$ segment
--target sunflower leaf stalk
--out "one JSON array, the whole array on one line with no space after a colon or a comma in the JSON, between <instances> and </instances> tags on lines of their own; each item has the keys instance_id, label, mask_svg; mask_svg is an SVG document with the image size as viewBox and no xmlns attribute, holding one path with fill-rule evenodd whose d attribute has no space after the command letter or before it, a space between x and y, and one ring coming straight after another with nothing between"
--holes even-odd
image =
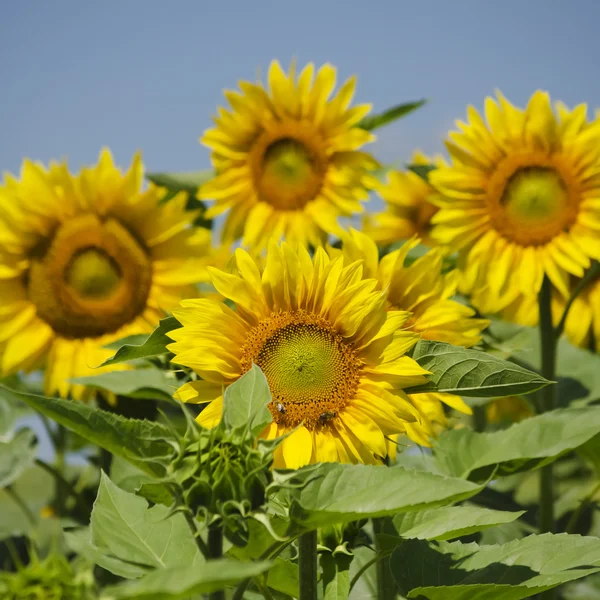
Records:
<instances>
[{"instance_id":1,"label":"sunflower leaf stalk","mask_svg":"<svg viewBox=\"0 0 600 600\"><path fill-rule=\"evenodd\" d=\"M557 340L553 326L551 307L551 281L545 276L538 298L539 304L539 324L541 348L541 375L551 381L555 378L556 355L556 344ZM554 489L553 464L542 467L540 479L540 496L539 527L540 533L554 532ZM549 385L539 391L540 397L539 408L540 412L552 411L556 406L556 389L554 385ZM543 594L544 600L552 600L555 596L552 589Z\"/></svg>"}]
</instances>

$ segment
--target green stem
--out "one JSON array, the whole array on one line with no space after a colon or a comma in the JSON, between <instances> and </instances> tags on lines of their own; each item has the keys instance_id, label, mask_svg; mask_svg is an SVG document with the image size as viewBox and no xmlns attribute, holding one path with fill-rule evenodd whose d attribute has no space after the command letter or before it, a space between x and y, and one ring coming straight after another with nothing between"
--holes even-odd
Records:
<instances>
[{"instance_id":1,"label":"green stem","mask_svg":"<svg viewBox=\"0 0 600 600\"><path fill-rule=\"evenodd\" d=\"M263 581L263 578L258 578L257 580L257 584L265 600L274 600L274 598L269 589L266 582L266 576Z\"/></svg>"},{"instance_id":2,"label":"green stem","mask_svg":"<svg viewBox=\"0 0 600 600\"><path fill-rule=\"evenodd\" d=\"M184 510L184 515L189 528L193 536L199 551L204 557L207 561L211 556L209 547L206 545L199 532L195 521L192 515L188 510Z\"/></svg>"},{"instance_id":3,"label":"green stem","mask_svg":"<svg viewBox=\"0 0 600 600\"><path fill-rule=\"evenodd\" d=\"M377 580L378 600L394 600L397 595L397 587L391 572L389 556L384 556L376 563L377 575ZM373 520L374 530L376 537L376 549L378 554L384 554L384 549L381 548L377 534L382 534L391 526L389 517L381 517Z\"/></svg>"},{"instance_id":4,"label":"green stem","mask_svg":"<svg viewBox=\"0 0 600 600\"><path fill-rule=\"evenodd\" d=\"M61 517L66 516L65 508L67 496L64 486L59 479L65 480L64 476L66 464L65 457L66 450L67 434L66 430L62 425L57 425L57 428L54 441L55 445L55 472L60 475L60 478L55 478L55 502L57 514Z\"/></svg>"},{"instance_id":5,"label":"green stem","mask_svg":"<svg viewBox=\"0 0 600 600\"><path fill-rule=\"evenodd\" d=\"M486 406L474 406L473 409L473 427L476 432L482 432L485 430L487 422L486 413Z\"/></svg>"},{"instance_id":6,"label":"green stem","mask_svg":"<svg viewBox=\"0 0 600 600\"><path fill-rule=\"evenodd\" d=\"M566 305L560 320L555 329L555 337L559 338L563 331L570 310L574 301L586 287L600 275L600 264L595 260L586 274L579 282L573 291Z\"/></svg>"},{"instance_id":7,"label":"green stem","mask_svg":"<svg viewBox=\"0 0 600 600\"><path fill-rule=\"evenodd\" d=\"M6 492L19 507L28 520L32 526L35 526L37 521L32 511L18 494L14 490L10 485L4 488Z\"/></svg>"},{"instance_id":8,"label":"green stem","mask_svg":"<svg viewBox=\"0 0 600 600\"><path fill-rule=\"evenodd\" d=\"M219 526L214 526L209 528L208 533L208 549L211 559L217 559L222 558L223 552L223 529ZM219 590L209 594L209 600L225 600L225 594L224 590Z\"/></svg>"},{"instance_id":9,"label":"green stem","mask_svg":"<svg viewBox=\"0 0 600 600\"><path fill-rule=\"evenodd\" d=\"M391 554L391 552L387 552L383 554L377 553L374 557L365 563L356 573L352 579L349 588L350 592L363 574L372 566L379 561Z\"/></svg>"},{"instance_id":10,"label":"green stem","mask_svg":"<svg viewBox=\"0 0 600 600\"><path fill-rule=\"evenodd\" d=\"M570 519L566 528L566 533L573 533L581 516L586 508L592 503L594 497L600 490L600 483L594 487L590 494L583 499L580 503L577 509L573 514Z\"/></svg>"},{"instance_id":11,"label":"green stem","mask_svg":"<svg viewBox=\"0 0 600 600\"><path fill-rule=\"evenodd\" d=\"M551 306L551 285L550 281L546 275L542 284L538 299L539 303L539 324L541 348L541 375L552 382L555 378L556 352L556 343L557 339L556 332L553 328ZM555 527L554 516L554 494L553 465L549 464L542 468L540 478L540 494L539 527L540 533L553 532ZM539 408L541 412L552 411L556 406L556 390L554 385L550 384L540 391L540 404ZM540 595L542 600L553 600L555 596L554 590L550 590Z\"/></svg>"},{"instance_id":12,"label":"green stem","mask_svg":"<svg viewBox=\"0 0 600 600\"><path fill-rule=\"evenodd\" d=\"M299 600L317 600L317 592L318 588L317 581L317 530L307 532L301 535L298 540L299 552L298 560L299 570Z\"/></svg>"}]
</instances>

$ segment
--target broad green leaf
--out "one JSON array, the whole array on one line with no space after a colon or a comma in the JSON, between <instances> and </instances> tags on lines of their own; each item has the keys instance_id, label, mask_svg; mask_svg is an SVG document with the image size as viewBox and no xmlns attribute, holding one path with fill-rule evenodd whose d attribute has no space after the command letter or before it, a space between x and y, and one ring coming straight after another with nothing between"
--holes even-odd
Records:
<instances>
[{"instance_id":1,"label":"broad green leaf","mask_svg":"<svg viewBox=\"0 0 600 600\"><path fill-rule=\"evenodd\" d=\"M149 334L133 334L112 342L102 347L113 350L119 350L122 346L127 345L141 345L145 343L149 337Z\"/></svg>"},{"instance_id":2,"label":"broad green leaf","mask_svg":"<svg viewBox=\"0 0 600 600\"><path fill-rule=\"evenodd\" d=\"M232 546L229 550L227 555L241 560L255 560L261 558L268 549L272 548L276 541L269 530L263 523L253 519L248 519L247 523L249 531L249 539L247 544L243 547L237 546ZM287 520L274 515L269 515L270 526L280 538L284 537L288 526Z\"/></svg>"},{"instance_id":3,"label":"broad green leaf","mask_svg":"<svg viewBox=\"0 0 600 600\"><path fill-rule=\"evenodd\" d=\"M9 435L13 428L15 419L15 410L13 404L3 399L0 402L0 441L4 438L10 437Z\"/></svg>"},{"instance_id":4,"label":"broad green leaf","mask_svg":"<svg viewBox=\"0 0 600 600\"><path fill-rule=\"evenodd\" d=\"M584 406L600 398L600 355L574 346L563 336L557 344L557 359L556 363L557 377L557 388L556 393L560 406ZM539 332L536 328L524 327L504 322L494 321L490 328L495 337L501 340L498 344L498 349L506 357L512 357L525 366L530 365L532 369L539 370L541 352L540 347Z\"/></svg>"},{"instance_id":5,"label":"broad green leaf","mask_svg":"<svg viewBox=\"0 0 600 600\"><path fill-rule=\"evenodd\" d=\"M272 416L267 405L271 400L271 395L266 378L258 366L254 364L251 369L225 390L222 423L226 429L240 429L247 430L254 436L259 435L272 420Z\"/></svg>"},{"instance_id":6,"label":"broad green leaf","mask_svg":"<svg viewBox=\"0 0 600 600\"><path fill-rule=\"evenodd\" d=\"M208 562L202 565L181 565L155 571L136 581L130 581L115 586L111 586L104 589L100 600L187 600L193 596L201 594L208 594L238 583L248 578L255 577L266 571L271 564L267 562L239 562L228 559L221 559Z\"/></svg>"},{"instance_id":7,"label":"broad green leaf","mask_svg":"<svg viewBox=\"0 0 600 600\"><path fill-rule=\"evenodd\" d=\"M166 466L170 463L174 450L167 440L173 440L173 434L163 425L153 422L130 419L89 406L80 402L51 398L9 390L0 386L3 392L20 398L37 411L76 433L90 442L124 458L146 472L160 477L164 475Z\"/></svg>"},{"instance_id":8,"label":"broad green leaf","mask_svg":"<svg viewBox=\"0 0 600 600\"><path fill-rule=\"evenodd\" d=\"M36 465L24 471L21 475L12 485L12 489L28 510L27 513L6 490L0 489L0 540L23 535L34 538L37 534L40 510L51 502L54 494L54 478L42 469ZM34 521L30 520L33 515Z\"/></svg>"},{"instance_id":9,"label":"broad green leaf","mask_svg":"<svg viewBox=\"0 0 600 600\"><path fill-rule=\"evenodd\" d=\"M298 471L296 478L305 482L303 486L290 492L293 502L292 515L296 521L305 526L313 528L361 519L437 507L463 500L477 493L482 487L465 480L446 477L424 472L406 470L402 466L387 469L376 466L326 463Z\"/></svg>"},{"instance_id":10,"label":"broad green leaf","mask_svg":"<svg viewBox=\"0 0 600 600\"><path fill-rule=\"evenodd\" d=\"M499 546L479 546L474 543L469 544L412 540L406 541L395 550L391 558L391 568L402 594L409 598L437 600L521 600L568 582L600 571L600 539L563 534L555 534L534 535Z\"/></svg>"},{"instance_id":11,"label":"broad green leaf","mask_svg":"<svg viewBox=\"0 0 600 600\"><path fill-rule=\"evenodd\" d=\"M197 564L203 561L183 515L179 513L171 514L170 509L161 505L156 505L150 508L144 499L120 489L103 473L91 517L91 543L104 553L124 561L149 568L166 568L186 564Z\"/></svg>"},{"instance_id":12,"label":"broad green leaf","mask_svg":"<svg viewBox=\"0 0 600 600\"><path fill-rule=\"evenodd\" d=\"M64 534L65 541L69 549L73 552L84 557L89 563L98 565L109 572L126 579L136 579L148 573L148 567L117 558L105 549L101 550L92 543L90 530L88 527L66 531Z\"/></svg>"},{"instance_id":13,"label":"broad green leaf","mask_svg":"<svg viewBox=\"0 0 600 600\"><path fill-rule=\"evenodd\" d=\"M37 452L37 447L35 435L30 429L21 429L10 439L6 441L0 441L0 489L10 485L28 468L32 465Z\"/></svg>"},{"instance_id":14,"label":"broad green leaf","mask_svg":"<svg viewBox=\"0 0 600 600\"><path fill-rule=\"evenodd\" d=\"M299 573L298 564L282 558L278 556L269 570L267 578L267 586L294 598L299 597Z\"/></svg>"},{"instance_id":15,"label":"broad green leaf","mask_svg":"<svg viewBox=\"0 0 600 600\"><path fill-rule=\"evenodd\" d=\"M350 589L350 574L349 569L353 557L343 553L334 554L326 552L321 555L321 566L323 573L323 587L324 591L323 600L347 600Z\"/></svg>"},{"instance_id":16,"label":"broad green leaf","mask_svg":"<svg viewBox=\"0 0 600 600\"><path fill-rule=\"evenodd\" d=\"M377 567L374 562L366 568L355 582L350 592L349 598L352 600L364 600L377 597ZM354 558L350 566L350 578L351 584L358 573L366 564L370 562L375 558L376 554L373 549L362 546L353 549Z\"/></svg>"},{"instance_id":17,"label":"broad green leaf","mask_svg":"<svg viewBox=\"0 0 600 600\"><path fill-rule=\"evenodd\" d=\"M422 98L422 100L400 104L392 107L381 113L363 118L356 126L365 130L372 131L406 116L407 115L423 106L428 101Z\"/></svg>"},{"instance_id":18,"label":"broad green leaf","mask_svg":"<svg viewBox=\"0 0 600 600\"><path fill-rule=\"evenodd\" d=\"M534 468L538 468L553 461L560 456L579 447L600 432L600 407L585 407L555 410L527 419L504 430L493 432L477 433L468 428L443 432L434 444L434 453L439 463L448 474L478 480L486 479L497 466L497 474L504 475Z\"/></svg>"},{"instance_id":19,"label":"broad green leaf","mask_svg":"<svg viewBox=\"0 0 600 600\"><path fill-rule=\"evenodd\" d=\"M101 366L106 366L123 362L135 359L144 358L165 354L167 345L174 341L165 334L168 332L181 326L175 317L170 316L160 321L158 328L154 330L144 343L140 345L131 345L127 344L120 347L114 356L104 362Z\"/></svg>"},{"instance_id":20,"label":"broad green leaf","mask_svg":"<svg viewBox=\"0 0 600 600\"><path fill-rule=\"evenodd\" d=\"M200 186L213 178L215 174L213 170L203 170L205 171L173 173L147 173L145 177L156 185L167 188L174 191L185 191L191 194L195 194Z\"/></svg>"},{"instance_id":21,"label":"broad green leaf","mask_svg":"<svg viewBox=\"0 0 600 600\"><path fill-rule=\"evenodd\" d=\"M166 401L172 401L172 395L179 386L177 380L168 377L164 371L154 368L145 368L141 369L114 371L97 375L70 379L72 382L96 388L107 390L121 396L139 399L150 399Z\"/></svg>"},{"instance_id":22,"label":"broad green leaf","mask_svg":"<svg viewBox=\"0 0 600 600\"><path fill-rule=\"evenodd\" d=\"M452 393L464 396L487 397L500 397L530 393L551 383L541 376L515 364L476 350L460 348L441 342L420 340L413 351L412 356L423 368L431 372L428 383L405 390L409 393L419 393L433 391Z\"/></svg>"},{"instance_id":23,"label":"broad green leaf","mask_svg":"<svg viewBox=\"0 0 600 600\"><path fill-rule=\"evenodd\" d=\"M473 506L457 506L455 507L446 507L396 515L393 520L394 526L400 537L409 539L434 540L447 540L467 535L498 525L511 522L519 518L525 511L518 512L500 511Z\"/></svg>"}]
</instances>

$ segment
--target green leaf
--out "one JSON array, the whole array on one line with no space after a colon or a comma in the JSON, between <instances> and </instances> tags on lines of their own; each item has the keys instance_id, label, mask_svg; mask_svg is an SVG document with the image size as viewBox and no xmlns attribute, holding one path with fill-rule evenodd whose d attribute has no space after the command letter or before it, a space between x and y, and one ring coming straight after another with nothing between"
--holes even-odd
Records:
<instances>
[{"instance_id":1,"label":"green leaf","mask_svg":"<svg viewBox=\"0 0 600 600\"><path fill-rule=\"evenodd\" d=\"M270 562L239 562L228 559L221 559L208 562L202 565L193 565L175 566L165 569L157 570L139 580L126 582L118 585L105 588L100 600L123 600L127 599L144 600L187 600L192 596L202 594L208 594L238 583L248 578L255 577L266 571L270 567Z\"/></svg>"},{"instance_id":2,"label":"green leaf","mask_svg":"<svg viewBox=\"0 0 600 600\"><path fill-rule=\"evenodd\" d=\"M563 337L558 341L556 366L557 376L557 388L556 393L560 407L573 406L583 406L600 399L600 355L574 346ZM540 361L541 352L538 328L522 327L508 323L495 321L490 328L495 337L500 338L499 349L505 357L512 357L520 363L533 369L539 370L541 366Z\"/></svg>"},{"instance_id":3,"label":"green leaf","mask_svg":"<svg viewBox=\"0 0 600 600\"><path fill-rule=\"evenodd\" d=\"M167 188L173 191L184 191L194 195L201 185L212 179L215 175L214 170L202 170L204 171L173 173L147 173L145 177L156 185Z\"/></svg>"},{"instance_id":4,"label":"green leaf","mask_svg":"<svg viewBox=\"0 0 600 600\"><path fill-rule=\"evenodd\" d=\"M267 579L267 586L294 598L299 597L299 570L297 564L277 556L274 562L273 566L269 569Z\"/></svg>"},{"instance_id":5,"label":"green leaf","mask_svg":"<svg viewBox=\"0 0 600 600\"><path fill-rule=\"evenodd\" d=\"M412 356L423 368L431 372L428 383L406 390L409 394L433 391L458 394L464 396L487 397L499 397L530 393L551 383L541 376L515 364L476 350L460 348L441 342L420 340L413 351Z\"/></svg>"},{"instance_id":6,"label":"green leaf","mask_svg":"<svg viewBox=\"0 0 600 600\"><path fill-rule=\"evenodd\" d=\"M411 164L407 165L407 169L413 172L423 179L428 182L429 180L429 173L437 168L436 165L432 164L427 165L421 164Z\"/></svg>"},{"instance_id":7,"label":"green leaf","mask_svg":"<svg viewBox=\"0 0 600 600\"><path fill-rule=\"evenodd\" d=\"M423 106L427 102L426 98L421 100L397 105L381 113L363 118L356 126L367 131L372 131L404 117Z\"/></svg>"},{"instance_id":8,"label":"green leaf","mask_svg":"<svg viewBox=\"0 0 600 600\"><path fill-rule=\"evenodd\" d=\"M445 477L426 472L412 471L399 467L387 469L376 466L326 463L303 469L297 472L296 479L305 484L301 488L289 491L293 500L292 517L304 526L312 528L371 517L375 517L442 506L466 499L478 492L481 487L465 480Z\"/></svg>"},{"instance_id":9,"label":"green leaf","mask_svg":"<svg viewBox=\"0 0 600 600\"><path fill-rule=\"evenodd\" d=\"M140 345L131 345L127 344L119 348L115 355L104 362L101 366L107 366L135 359L144 358L161 355L167 353L166 346L174 341L166 335L166 333L181 326L175 318L171 316L161 320L157 329L155 329L145 342Z\"/></svg>"},{"instance_id":10,"label":"green leaf","mask_svg":"<svg viewBox=\"0 0 600 600\"><path fill-rule=\"evenodd\" d=\"M90 530L88 527L66 531L65 530L64 537L68 548L73 552L84 557L89 563L98 565L109 572L126 579L136 579L148 573L148 567L119 559L111 554L105 549L100 549L92 543Z\"/></svg>"},{"instance_id":11,"label":"green leaf","mask_svg":"<svg viewBox=\"0 0 600 600\"><path fill-rule=\"evenodd\" d=\"M236 430L247 430L255 437L263 431L268 424L272 422L272 416L267 404L271 401L271 395L266 378L261 370L257 365L253 364L251 369L225 390L222 423L225 428Z\"/></svg>"},{"instance_id":12,"label":"green leaf","mask_svg":"<svg viewBox=\"0 0 600 600\"><path fill-rule=\"evenodd\" d=\"M133 334L112 342L102 347L112 350L119 350L122 346L127 345L141 345L145 343L149 337L149 334Z\"/></svg>"},{"instance_id":13,"label":"green leaf","mask_svg":"<svg viewBox=\"0 0 600 600\"><path fill-rule=\"evenodd\" d=\"M204 562L189 528L182 513L171 513L170 509L161 505L156 505L150 508L144 499L120 489L110 480L106 474L102 473L98 494L91 516L91 543L105 554L126 562L144 566L148 569L173 567L183 564L189 565Z\"/></svg>"},{"instance_id":14,"label":"green leaf","mask_svg":"<svg viewBox=\"0 0 600 600\"><path fill-rule=\"evenodd\" d=\"M35 435L30 429L20 429L12 438L7 441L0 441L0 489L10 485L28 468L32 465L37 452L37 447Z\"/></svg>"},{"instance_id":15,"label":"green leaf","mask_svg":"<svg viewBox=\"0 0 600 600\"><path fill-rule=\"evenodd\" d=\"M130 419L89 406L79 402L41 396L19 392L0 386L2 392L20 398L37 411L76 433L90 442L99 446L118 456L122 457L146 472L160 477L165 474L166 467L171 461L174 451L168 440L174 441L173 434L163 425L153 422Z\"/></svg>"},{"instance_id":16,"label":"green leaf","mask_svg":"<svg viewBox=\"0 0 600 600\"><path fill-rule=\"evenodd\" d=\"M474 543L469 544L407 540L395 550L391 558L391 568L402 594L409 598L436 600L517 600L529 597L562 584L600 571L600 539L563 534L534 535L499 546L479 546Z\"/></svg>"},{"instance_id":17,"label":"green leaf","mask_svg":"<svg viewBox=\"0 0 600 600\"><path fill-rule=\"evenodd\" d=\"M477 433L469 429L457 429L444 432L434 444L434 455L447 474L478 480L486 479L496 467L498 475L506 475L521 471L540 467L553 461L560 456L577 448L600 432L600 407L585 407L555 410L527 419L504 430L493 432Z\"/></svg>"},{"instance_id":18,"label":"green leaf","mask_svg":"<svg viewBox=\"0 0 600 600\"><path fill-rule=\"evenodd\" d=\"M401 537L409 539L434 540L447 540L467 535L498 525L511 522L519 518L526 511L514 512L493 510L474 506L458 506L456 507L446 507L396 515L393 520L394 527Z\"/></svg>"},{"instance_id":19,"label":"green leaf","mask_svg":"<svg viewBox=\"0 0 600 600\"><path fill-rule=\"evenodd\" d=\"M179 386L177 380L168 377L164 371L154 368L142 368L144 369L114 371L92 376L73 378L71 382L110 391L118 395L139 399L150 399L166 401L172 401L172 395Z\"/></svg>"},{"instance_id":20,"label":"green leaf","mask_svg":"<svg viewBox=\"0 0 600 600\"><path fill-rule=\"evenodd\" d=\"M350 589L350 580L349 569L353 557L343 553L337 553L334 555L328 552L321 554L321 566L323 573L324 600L347 600Z\"/></svg>"}]
</instances>

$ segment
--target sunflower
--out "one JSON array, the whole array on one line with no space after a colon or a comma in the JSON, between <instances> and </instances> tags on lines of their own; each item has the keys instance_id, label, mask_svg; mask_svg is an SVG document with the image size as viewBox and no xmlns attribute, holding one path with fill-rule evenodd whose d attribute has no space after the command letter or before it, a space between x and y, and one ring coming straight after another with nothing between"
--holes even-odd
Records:
<instances>
[{"instance_id":1,"label":"sunflower","mask_svg":"<svg viewBox=\"0 0 600 600\"><path fill-rule=\"evenodd\" d=\"M329 99L335 86L336 69L327 63L317 73L313 84L314 66L308 63L296 80L294 66L287 76L277 61L272 61L268 74L269 90L265 89L260 83L240 82L241 92L227 91L225 95L231 106L231 110L220 109L215 121L216 127L206 131L200 142L211 149L216 177L201 187L199 198L216 200L206 215L210 218L229 210L222 233L224 242L228 243L243 237L243 243L252 248L265 248L269 239L285 236L288 241L317 246L323 244L328 233L339 234L338 216L349 216L362 211L361 200L368 199L368 189L377 182L369 172L379 166L371 156L357 150L364 144L374 140L374 135L356 126L370 110L370 104L348 108L354 94L356 79L350 78L333 98Z\"/></svg>"},{"instance_id":2,"label":"sunflower","mask_svg":"<svg viewBox=\"0 0 600 600\"><path fill-rule=\"evenodd\" d=\"M458 346L469 347L481 341L481 333L489 324L489 320L474 318L475 311L451 298L455 295L459 273L455 270L443 275L443 252L439 249L433 249L417 259L409 266L405 266L407 255L420 241L416 238L407 241L401 248L386 255L380 261L376 244L367 234L352 229L344 238L341 252L347 265L359 260L363 260L365 277L377 279L377 289L387 290L387 308L391 311L408 311L411 315L405 324L424 339L446 342ZM443 393L411 394L412 400L423 416L420 422L411 423L406 426L406 432L410 438L422 445L430 445L429 439L448 425L442 403L464 413L471 414L471 409L459 396ZM330 250L335 255L338 251Z\"/></svg>"},{"instance_id":3,"label":"sunflower","mask_svg":"<svg viewBox=\"0 0 600 600\"><path fill-rule=\"evenodd\" d=\"M389 245L403 239L408 239L415 235L419 236L426 245L433 245L430 238L431 218L440 209L430 201L430 197L437 193L427 181L412 170L402 171L394 170L389 173L387 183L377 185L377 191L386 203L386 211L365 217L363 230L380 245ZM442 157L438 156L433 159L429 158L420 152L415 152L412 157L411 164L421 166L434 165L438 168L447 166Z\"/></svg>"},{"instance_id":4,"label":"sunflower","mask_svg":"<svg viewBox=\"0 0 600 600\"><path fill-rule=\"evenodd\" d=\"M600 258L600 120L587 123L585 104L570 111L562 105L557 105L557 114L553 113L548 94L537 91L524 111L514 107L499 92L497 101L488 97L485 109L487 125L473 107L468 108L469 124L457 122L460 132L452 132L447 147L452 158L452 166L433 171L429 178L441 195L432 199L441 209L432 219L434 226L432 235L438 242L460 251L460 265L465 274L463 292L487 285L496 297L512 298L518 292L531 296L538 294L545 274L563 296L568 297L569 275L581 277L593 258Z\"/></svg>"},{"instance_id":5,"label":"sunflower","mask_svg":"<svg viewBox=\"0 0 600 600\"><path fill-rule=\"evenodd\" d=\"M65 164L52 164L48 169L26 160L23 165L20 182L9 175L0 189L0 337L3 374L36 368L46 362L45 393L84 399L92 396L93 390L69 383L71 378L101 373L108 369L93 369L114 353L103 346L126 336L152 331L161 317L183 297L194 295L196 282L207 278L206 263L211 253L210 231L190 228L197 213L185 211L186 195L181 193L164 204L165 191L155 187L142 191L143 169L141 158L137 155L125 176L116 168L108 150L103 150L97 166L83 169L77 177L70 175Z\"/></svg>"},{"instance_id":6,"label":"sunflower","mask_svg":"<svg viewBox=\"0 0 600 600\"><path fill-rule=\"evenodd\" d=\"M186 299L172 312L183 326L167 334L176 342L167 347L175 356L173 361L191 368L203 379L186 383L176 394L183 402L208 403L197 419L203 426L211 427L220 421L223 404L223 390L256 364L263 370L273 396L269 405L274 421L262 434L268 440L291 432L277 449L275 467L296 468L313 462L380 463L387 453L386 437L405 431L407 425L423 418L403 389L424 382L427 372L405 354L418 341L419 335L404 328L409 312L386 310L387 294L377 289L377 280L363 278L361 260L343 266L343 256L332 259L319 247L312 259L303 246L270 242L264 268L242 249L236 250L230 272L210 268L213 284L224 297L235 303L235 310L209 299Z\"/></svg>"}]
</instances>

